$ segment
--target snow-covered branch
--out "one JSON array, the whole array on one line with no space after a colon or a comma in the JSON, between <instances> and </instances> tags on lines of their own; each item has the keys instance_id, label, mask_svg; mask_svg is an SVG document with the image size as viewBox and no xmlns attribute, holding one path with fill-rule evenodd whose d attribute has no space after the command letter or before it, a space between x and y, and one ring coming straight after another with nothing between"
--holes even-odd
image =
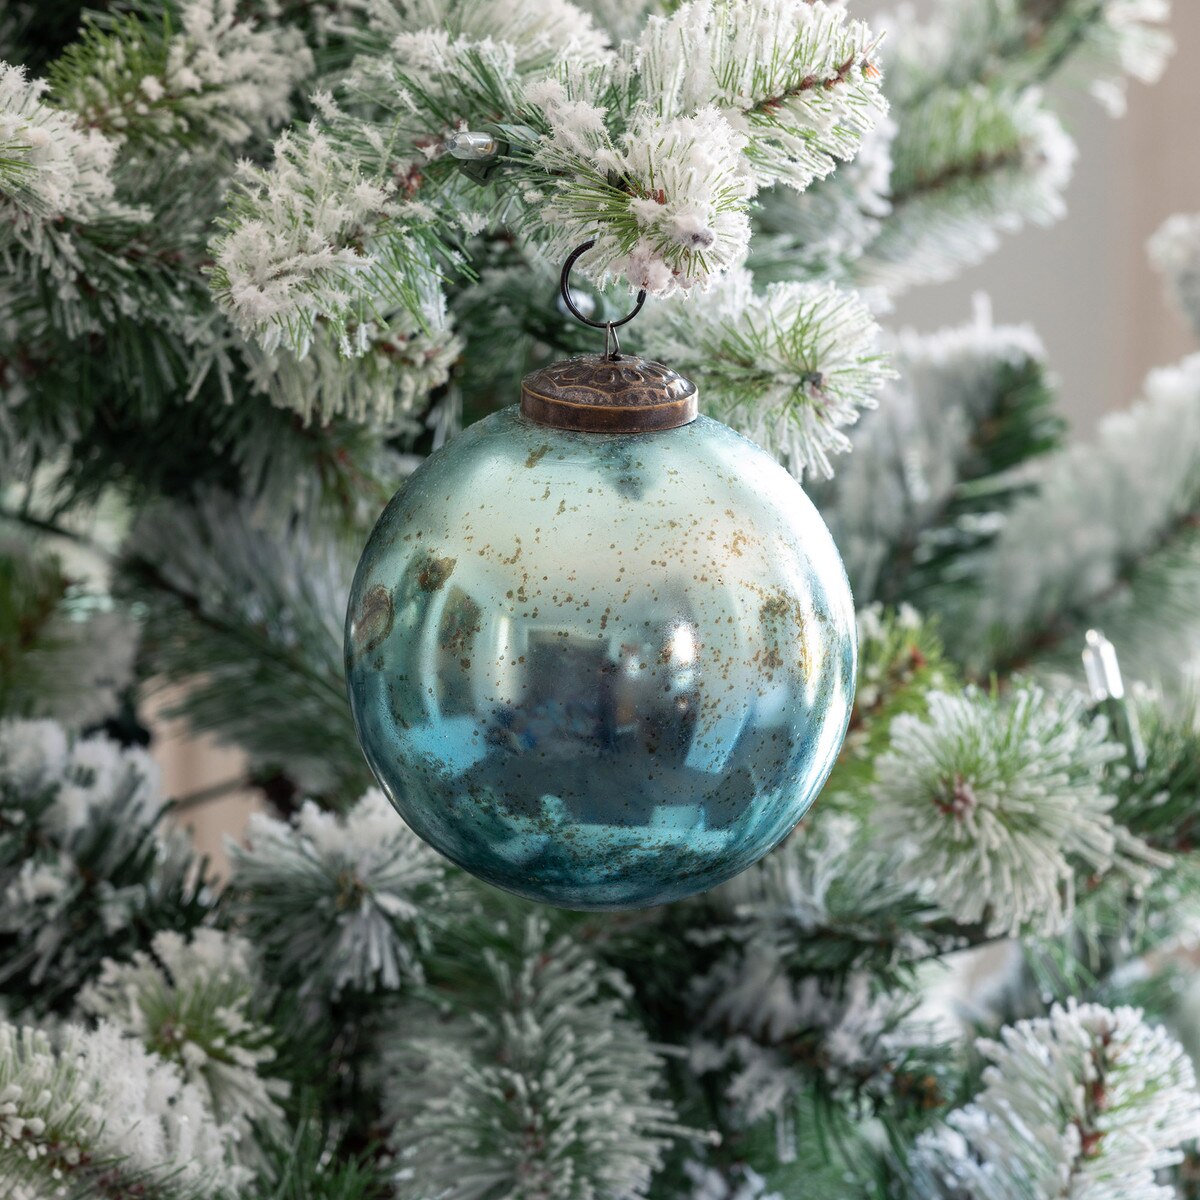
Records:
<instances>
[{"instance_id":1,"label":"snow-covered branch","mask_svg":"<svg viewBox=\"0 0 1200 1200\"><path fill-rule=\"evenodd\" d=\"M345 703L342 658L342 619L352 566L349 551L332 532L298 520L291 524L215 492L191 507L164 504L146 512L126 543L121 578L146 609L146 667L176 679L191 678L194 683L171 710L194 725L244 747L255 764L287 768L305 792L318 793L328 787L354 788L368 777Z\"/></svg>"},{"instance_id":2,"label":"snow-covered branch","mask_svg":"<svg viewBox=\"0 0 1200 1200\"><path fill-rule=\"evenodd\" d=\"M597 239L586 268L598 278L616 276L661 296L706 285L745 257L749 242L749 204L759 185L779 181L801 189L850 158L884 111L875 39L867 28L824 0L691 0L668 18L651 17L643 34L608 53L586 17L561 0L531 30L517 7L490 3L478 11L459 6L419 6L394 19L372 6L376 29L337 100L320 98L321 118L305 133L287 133L276 146L275 166L247 177L214 249L216 294L245 331L305 352L316 320L330 320L338 331L375 314L387 289L427 322L436 235L447 238L451 195L467 208L444 139L466 125L481 123L496 128L506 169L491 176L472 223L476 230L507 222L557 260L586 238Z\"/></svg>"},{"instance_id":3,"label":"snow-covered branch","mask_svg":"<svg viewBox=\"0 0 1200 1200\"><path fill-rule=\"evenodd\" d=\"M309 801L291 824L261 815L252 818L246 846L231 846L234 888L239 914L249 932L268 955L274 975L318 994L336 995L344 989L396 991L404 981L421 978L421 953L429 949L431 932L451 900L446 864L402 822L381 792L372 789L343 816L323 812Z\"/></svg>"},{"instance_id":4,"label":"snow-covered branch","mask_svg":"<svg viewBox=\"0 0 1200 1200\"><path fill-rule=\"evenodd\" d=\"M78 1003L82 1012L104 1021L137 1040L160 1059L176 1064L184 1080L202 1090L209 1110L238 1134L243 1157L250 1157L256 1125L260 1136L282 1129L283 1115L279 1102L287 1093L287 1085L270 1077L275 1033L261 1017L272 999L258 968L255 951L247 940L215 929L198 929L188 938L167 929L153 936L147 951L138 951L127 961L105 960L97 977L82 990Z\"/></svg>"},{"instance_id":5,"label":"snow-covered branch","mask_svg":"<svg viewBox=\"0 0 1200 1200\"><path fill-rule=\"evenodd\" d=\"M672 1136L682 1132L670 1104L661 1097L663 1063L642 1030L623 1010L620 997L628 992L620 974L599 968L575 942L550 939L545 921L532 917L498 946L484 949L472 986L480 1001L475 1007L440 1015L432 1005L408 1006L388 1022L392 1034L383 1040L380 1074L385 1090L385 1111L402 1174L414 1173L424 1188L449 1200L471 1200L486 1186L511 1195L645 1197Z\"/></svg>"},{"instance_id":6,"label":"snow-covered branch","mask_svg":"<svg viewBox=\"0 0 1200 1200\"><path fill-rule=\"evenodd\" d=\"M1002 234L1014 232L1029 224L1048 225L1066 214L1063 194L1070 179L1076 155L1076 147L1035 89L1013 96L977 85L959 91L937 90L920 102L902 123L892 148L890 211L853 272L861 282L899 292L915 284L945 281L996 250Z\"/></svg>"},{"instance_id":7,"label":"snow-covered branch","mask_svg":"<svg viewBox=\"0 0 1200 1200\"><path fill-rule=\"evenodd\" d=\"M176 1067L154 1056L111 1024L89 1032L79 1025L65 1025L54 1045L44 1032L0 1022L0 1166L7 1195L18 1197L107 1195L147 1195L159 1200L188 1200L203 1195L219 1200L236 1197L251 1175L232 1161L236 1129L218 1124L198 1088L185 1080Z\"/></svg>"},{"instance_id":8,"label":"snow-covered branch","mask_svg":"<svg viewBox=\"0 0 1200 1200\"><path fill-rule=\"evenodd\" d=\"M115 200L113 169L118 147L117 142L95 129L80 128L74 115L51 106L45 99L48 83L31 80L21 67L0 62L0 212L4 217L2 234L32 239L34 230L41 222L64 218L85 221L121 211Z\"/></svg>"},{"instance_id":9,"label":"snow-covered branch","mask_svg":"<svg viewBox=\"0 0 1200 1200\"><path fill-rule=\"evenodd\" d=\"M1200 338L1200 214L1192 215L1178 214L1169 219L1150 240L1149 249L1152 261L1161 273L1174 301Z\"/></svg>"},{"instance_id":10,"label":"snow-covered branch","mask_svg":"<svg viewBox=\"0 0 1200 1200\"><path fill-rule=\"evenodd\" d=\"M656 307L643 324L649 352L698 379L706 412L734 426L777 456L797 475L832 475L831 457L845 452L851 444L843 430L857 421L863 408L874 407L876 395L892 374L879 347L879 328L861 297L830 284L776 283L756 295L750 272L737 268L705 293Z\"/></svg>"},{"instance_id":11,"label":"snow-covered branch","mask_svg":"<svg viewBox=\"0 0 1200 1200\"><path fill-rule=\"evenodd\" d=\"M187 0L178 6L178 28L163 18L162 5L141 2L115 15L96 14L86 17L82 36L55 65L51 81L57 103L72 112L81 127L99 132L143 150L166 150L170 154L209 153L220 147L238 147L279 127L289 119L294 90L313 70L313 57L299 29L257 24L240 14L237 0Z\"/></svg>"},{"instance_id":12,"label":"snow-covered branch","mask_svg":"<svg viewBox=\"0 0 1200 1200\"><path fill-rule=\"evenodd\" d=\"M1055 418L1044 350L1030 328L994 326L986 302L980 302L974 322L926 336L908 330L888 337L882 344L898 376L883 387L878 404L849 434L851 450L830 483L816 487L812 494L838 544L859 606L878 596L893 603L902 597L922 606L921 591L947 570L961 570L962 558L996 534L1004 510L1020 492L1020 480L1004 481L1003 472L1056 445L1061 423Z\"/></svg>"},{"instance_id":13,"label":"snow-covered branch","mask_svg":"<svg viewBox=\"0 0 1200 1200\"><path fill-rule=\"evenodd\" d=\"M1077 445L1046 461L1036 473L1037 491L1016 504L978 572L976 606L954 633L953 643L969 640L975 645L973 660L1008 659L1028 651L1031 642L1078 628L1080 622L1102 623L1114 637L1117 623L1134 624L1120 640L1128 669L1143 677L1164 671L1173 676L1188 661L1182 627L1164 620L1165 604L1182 619L1195 608L1186 599L1197 573L1193 529L1200 491L1200 355L1175 367L1154 372L1146 383L1146 399L1128 411L1109 415L1092 444ZM1144 577L1148 590L1137 598L1131 592ZM1170 649L1161 645L1161 634L1169 636Z\"/></svg>"},{"instance_id":14,"label":"snow-covered branch","mask_svg":"<svg viewBox=\"0 0 1200 1200\"><path fill-rule=\"evenodd\" d=\"M1139 875L1151 864L1167 864L1111 820L1115 799L1107 784L1107 768L1124 753L1101 722L1088 723L1081 700L1073 694L1057 698L1028 684L1004 700L971 690L959 695L935 692L928 696L928 716L900 715L891 725L891 748L877 760L872 826L881 847L896 846L903 851L899 874L961 925L984 924L989 934L1014 936L1028 930L1050 934L1060 931L1074 908L1076 875L1097 876L1118 867Z\"/></svg>"},{"instance_id":15,"label":"snow-covered branch","mask_svg":"<svg viewBox=\"0 0 1200 1200\"><path fill-rule=\"evenodd\" d=\"M1143 1200L1173 1200L1175 1189L1157 1182L1156 1172L1180 1160L1182 1145L1200 1135L1200 1104L1193 1067L1178 1043L1162 1030L1148 1025L1136 1009L1073 1004L1054 1008L1049 1017L1020 1022L1003 1030L999 1041L981 1040L978 1048L988 1060L983 1089L972 1103L952 1113L945 1123L919 1139L911 1161L917 1194L939 1200L1023 1200L1027 1197L1088 1196Z\"/></svg>"},{"instance_id":16,"label":"snow-covered branch","mask_svg":"<svg viewBox=\"0 0 1200 1200\"><path fill-rule=\"evenodd\" d=\"M51 721L5 720L0 729L0 988L39 1012L67 1003L107 956L122 957L142 934L165 928L190 928L202 920L212 902L202 872L182 833L165 830L159 820L163 805L157 794L157 772L144 750L122 747L102 734L77 739Z\"/></svg>"}]
</instances>

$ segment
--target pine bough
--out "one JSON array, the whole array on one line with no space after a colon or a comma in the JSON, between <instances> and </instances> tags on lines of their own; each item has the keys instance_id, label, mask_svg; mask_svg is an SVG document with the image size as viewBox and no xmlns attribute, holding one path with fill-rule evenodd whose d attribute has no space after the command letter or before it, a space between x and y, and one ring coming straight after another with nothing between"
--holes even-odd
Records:
<instances>
[{"instance_id":1,"label":"pine bough","mask_svg":"<svg viewBox=\"0 0 1200 1200\"><path fill-rule=\"evenodd\" d=\"M826 0L694 0L681 4L489 0L346 0L328 5L140 0L88 14L76 39L36 77L5 57L59 12L18 3L0 24L0 721L0 1198L116 1199L767 1200L781 1196L987 1200L1181 1196L1200 1122L1194 1071L1163 1023L1182 1021L1164 964L1196 935L1196 717L1176 696L1200 578L1200 371L1194 358L1150 378L1143 404L1105 424L1091 448L1065 448L1044 351L1030 330L975 323L932 336L879 333L892 295L975 263L1012 229L1059 218L1074 155L1045 85L1072 79L1118 110L1130 79L1153 80L1169 54L1161 0L947 0L927 26L870 27ZM640 331L645 349L696 375L708 410L763 442L810 485L845 553L860 603L861 682L845 750L816 813L764 862L706 898L619 919L542 911L482 888L427 850L368 783L345 706L339 647L349 563L396 476L467 421L508 402L523 369L588 345L552 308L555 264L583 239L598 312L615 312L626 286L654 292ZM152 678L185 684L176 713L246 753L246 779L270 800L219 881L187 846L185 805L163 803L128 700ZM981 1031L931 1026L921 1008L930 963L990 943L1020 944L1014 976ZM1164 684L1137 697L1150 755L1144 771L1060 669L1102 620L1131 675ZM1177 217L1152 244L1172 296L1197 323L1200 224ZM79 550L102 551L127 533L109 587L74 578ZM500 153L462 168L451 149L465 132L490 134Z\"/></svg>"}]
</instances>

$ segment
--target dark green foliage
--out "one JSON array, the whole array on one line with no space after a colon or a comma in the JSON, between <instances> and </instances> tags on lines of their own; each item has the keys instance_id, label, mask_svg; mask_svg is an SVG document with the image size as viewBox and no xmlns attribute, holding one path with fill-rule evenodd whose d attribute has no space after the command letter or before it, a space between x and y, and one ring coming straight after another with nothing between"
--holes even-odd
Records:
<instances>
[{"instance_id":1,"label":"dark green foliage","mask_svg":"<svg viewBox=\"0 0 1200 1200\"><path fill-rule=\"evenodd\" d=\"M901 613L873 606L860 616L858 689L845 745L827 787L831 794L860 795L872 778L874 759L889 745L891 721L903 713L924 713L926 695L933 687L952 687L958 670L945 657L934 622L922 620L911 609Z\"/></svg>"},{"instance_id":2,"label":"dark green foliage","mask_svg":"<svg viewBox=\"0 0 1200 1200\"><path fill-rule=\"evenodd\" d=\"M385 1200L392 1195L387 1171L376 1155L368 1152L348 1153L338 1143L338 1139L322 1128L320 1117L315 1114L300 1123L291 1139L286 1142L269 1142L265 1147L267 1162L260 1175L260 1180L246 1196L245 1200Z\"/></svg>"},{"instance_id":3,"label":"dark green foliage","mask_svg":"<svg viewBox=\"0 0 1200 1200\"><path fill-rule=\"evenodd\" d=\"M750 1130L733 1132L720 1149L709 1156L706 1165L718 1171L734 1191L744 1184L747 1166L764 1177L767 1195L794 1196L810 1200L882 1200L890 1194L887 1187L892 1172L886 1152L869 1138L863 1125L814 1095L797 1100L792 1120L791 1141L781 1156L780 1136L769 1122L761 1123Z\"/></svg>"},{"instance_id":4,"label":"dark green foliage","mask_svg":"<svg viewBox=\"0 0 1200 1200\"><path fill-rule=\"evenodd\" d=\"M161 506L143 516L127 543L121 574L128 595L145 606L144 673L192 683L171 713L246 749L257 769L282 769L309 794L328 796L331 803L348 803L362 792L371 778L356 739L346 698L342 661L342 620L354 553L354 541L340 545L331 532L259 518L218 493L195 507Z\"/></svg>"},{"instance_id":5,"label":"dark green foliage","mask_svg":"<svg viewBox=\"0 0 1200 1200\"><path fill-rule=\"evenodd\" d=\"M76 0L8 0L0 14L0 60L25 64L32 72L39 72L68 46L77 33L85 6ZM92 9L103 7L106 0L86 6Z\"/></svg>"},{"instance_id":6,"label":"dark green foliage","mask_svg":"<svg viewBox=\"0 0 1200 1200\"><path fill-rule=\"evenodd\" d=\"M1115 815L1117 820L1156 847L1175 853L1190 854L1200 848L1200 730L1194 710L1189 705L1176 714L1154 704L1130 701L1138 711L1147 749L1147 766L1144 771L1122 772L1114 782L1118 801Z\"/></svg>"},{"instance_id":7,"label":"dark green foliage","mask_svg":"<svg viewBox=\"0 0 1200 1200\"><path fill-rule=\"evenodd\" d=\"M192 855L183 837L165 839L157 821L148 820L134 780L130 776L102 812L96 812L85 826L63 838L48 834L42 821L54 796L0 797L0 893L17 882L22 871L44 866L62 873L62 890L45 903L32 902L19 909L10 892L7 917L25 916L0 934L0 990L34 1015L69 1011L79 988L95 974L104 958L123 958L145 945L160 930L189 931L206 919L214 902L205 862Z\"/></svg>"},{"instance_id":8,"label":"dark green foliage","mask_svg":"<svg viewBox=\"0 0 1200 1200\"><path fill-rule=\"evenodd\" d=\"M201 1184L188 1185L170 1178L160 1171L141 1171L132 1169L117 1159L101 1160L88 1159L78 1164L62 1164L60 1190L55 1192L55 1200L212 1200ZM35 1188L45 1179L46 1160L27 1161L16 1169L15 1174L6 1174L3 1183L9 1188L23 1184Z\"/></svg>"},{"instance_id":9,"label":"dark green foliage","mask_svg":"<svg viewBox=\"0 0 1200 1200\"><path fill-rule=\"evenodd\" d=\"M558 279L550 269L536 268L511 244L498 240L472 255L479 273L479 281L456 292L451 308L460 327L485 330L488 337L473 344L455 381L462 397L464 425L518 401L522 376L552 360L598 349L604 334L581 325L561 311L558 301ZM616 315L621 297L607 302L593 291L588 293L596 302L597 320ZM576 276L572 289L579 292L581 283Z\"/></svg>"},{"instance_id":10,"label":"dark green foliage","mask_svg":"<svg viewBox=\"0 0 1200 1200\"><path fill-rule=\"evenodd\" d=\"M900 549L891 569L883 575L886 585L882 599L894 603L903 599L923 610L936 610L952 601L959 589L969 585L971 558L985 550L998 531L1002 514L1031 488L1016 469L1063 446L1066 428L1044 363L1027 356L1015 362L998 362L992 406L974 428L972 441L956 472L958 480L951 497L913 541Z\"/></svg>"},{"instance_id":11,"label":"dark green foliage","mask_svg":"<svg viewBox=\"0 0 1200 1200\"><path fill-rule=\"evenodd\" d=\"M28 547L17 543L0 543L0 712L11 715L23 715L31 712L43 697L41 689L47 682L38 668L36 652L53 634L53 620L63 601L67 583L54 559L33 554Z\"/></svg>"},{"instance_id":12,"label":"dark green foliage","mask_svg":"<svg viewBox=\"0 0 1200 1200\"><path fill-rule=\"evenodd\" d=\"M1004 671L1032 659L1042 667L1073 669L1087 628L1098 627L1119 647L1125 677L1159 687L1172 696L1179 693L1180 642L1186 644L1196 631L1196 596L1200 581L1200 494L1192 501L1194 508L1169 526L1158 540L1122 562L1118 577L1100 594L1073 605L1064 604L1054 620L1038 628L1018 631L1015 637L997 640L995 665ZM1164 630L1176 631L1177 638L1163 638Z\"/></svg>"}]
</instances>

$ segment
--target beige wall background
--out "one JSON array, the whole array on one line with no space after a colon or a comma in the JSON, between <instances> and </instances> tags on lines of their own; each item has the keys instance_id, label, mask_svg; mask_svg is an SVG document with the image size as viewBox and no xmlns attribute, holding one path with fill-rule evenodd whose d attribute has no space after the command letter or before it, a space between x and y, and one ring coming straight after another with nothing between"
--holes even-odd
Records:
<instances>
[{"instance_id":1,"label":"beige wall background","mask_svg":"<svg viewBox=\"0 0 1200 1200\"><path fill-rule=\"evenodd\" d=\"M1145 243L1167 217L1179 211L1200 212L1200 7L1200 0L1174 0L1171 28L1179 46L1162 81L1153 87L1131 84L1127 115L1113 120L1088 95L1062 92L1057 106L1079 147L1079 159L1068 195L1068 218L1049 229L1031 229L1006 239L999 253L950 284L920 290L903 299L896 315L897 322L927 330L968 319L973 294L982 290L991 296L997 322L1030 322L1042 337L1060 382L1064 407L1075 428L1083 434L1106 412L1132 404L1148 371L1198 349L1182 321L1169 304L1145 254ZM934 0L918 0L917 11L930 11Z\"/></svg>"}]
</instances>

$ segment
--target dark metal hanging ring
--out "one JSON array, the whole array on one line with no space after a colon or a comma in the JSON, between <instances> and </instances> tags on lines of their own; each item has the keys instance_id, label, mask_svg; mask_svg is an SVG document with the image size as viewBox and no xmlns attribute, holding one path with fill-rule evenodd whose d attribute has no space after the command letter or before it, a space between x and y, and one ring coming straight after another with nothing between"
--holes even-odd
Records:
<instances>
[{"instance_id":1,"label":"dark metal hanging ring","mask_svg":"<svg viewBox=\"0 0 1200 1200\"><path fill-rule=\"evenodd\" d=\"M572 315L582 323L594 328L606 330L606 333L615 338L614 330L630 321L641 311L647 296L645 289L639 291L633 308L625 317L615 321L596 321L584 315L575 303L570 290L570 273L577 260L595 245L595 239L589 239L573 250L567 258L563 266L560 278L560 292L565 305ZM617 353L619 356L619 342L617 342Z\"/></svg>"}]
</instances>

